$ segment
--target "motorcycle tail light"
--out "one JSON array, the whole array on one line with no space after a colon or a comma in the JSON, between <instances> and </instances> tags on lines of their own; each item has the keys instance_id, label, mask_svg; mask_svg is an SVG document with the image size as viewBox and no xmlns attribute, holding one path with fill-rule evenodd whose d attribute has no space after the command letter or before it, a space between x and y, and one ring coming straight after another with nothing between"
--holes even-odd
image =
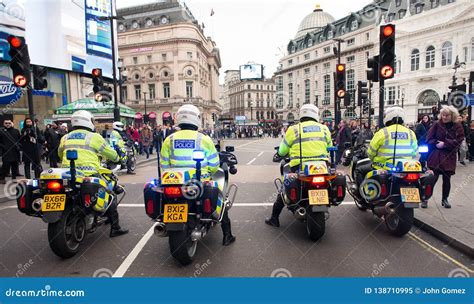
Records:
<instances>
[{"instance_id":1,"label":"motorcycle tail light","mask_svg":"<svg viewBox=\"0 0 474 304\"><path fill-rule=\"evenodd\" d=\"M57 181L49 181L47 184L47 189L53 191L57 192L62 189L63 185Z\"/></svg>"},{"instance_id":2,"label":"motorcycle tail light","mask_svg":"<svg viewBox=\"0 0 474 304\"><path fill-rule=\"evenodd\" d=\"M413 182L417 181L420 177L420 174L416 173L408 173L404 178L405 181L409 182Z\"/></svg>"},{"instance_id":3,"label":"motorcycle tail light","mask_svg":"<svg viewBox=\"0 0 474 304\"><path fill-rule=\"evenodd\" d=\"M211 200L208 198L204 200L203 209L204 213L210 214L212 210L211 205Z\"/></svg>"},{"instance_id":4,"label":"motorcycle tail light","mask_svg":"<svg viewBox=\"0 0 474 304\"><path fill-rule=\"evenodd\" d=\"M154 204L152 199L150 199L147 201L146 210L147 214L150 215L154 214Z\"/></svg>"},{"instance_id":5,"label":"motorcycle tail light","mask_svg":"<svg viewBox=\"0 0 474 304\"><path fill-rule=\"evenodd\" d=\"M296 188L291 188L290 191L290 200L295 201L297 200L297 192Z\"/></svg>"},{"instance_id":6,"label":"motorcycle tail light","mask_svg":"<svg viewBox=\"0 0 474 304\"><path fill-rule=\"evenodd\" d=\"M314 185L322 185L326 183L325 177L323 176L317 176L313 177L311 184L312 183Z\"/></svg>"},{"instance_id":7,"label":"motorcycle tail light","mask_svg":"<svg viewBox=\"0 0 474 304\"><path fill-rule=\"evenodd\" d=\"M26 207L26 200L25 196L21 196L19 201L19 205L20 209L25 209Z\"/></svg>"},{"instance_id":8,"label":"motorcycle tail light","mask_svg":"<svg viewBox=\"0 0 474 304\"><path fill-rule=\"evenodd\" d=\"M182 196L182 194L181 187L167 187L164 189L164 193L166 197L171 198L178 198Z\"/></svg>"},{"instance_id":9,"label":"motorcycle tail light","mask_svg":"<svg viewBox=\"0 0 474 304\"><path fill-rule=\"evenodd\" d=\"M340 198L344 196L343 189L343 188L340 184L337 188L337 197Z\"/></svg>"},{"instance_id":10,"label":"motorcycle tail light","mask_svg":"<svg viewBox=\"0 0 474 304\"><path fill-rule=\"evenodd\" d=\"M387 187L385 183L381 185L381 196L383 197L387 196Z\"/></svg>"},{"instance_id":11,"label":"motorcycle tail light","mask_svg":"<svg viewBox=\"0 0 474 304\"><path fill-rule=\"evenodd\" d=\"M91 198L90 194L84 194L84 203L86 207L89 207L91 203Z\"/></svg>"}]
</instances>

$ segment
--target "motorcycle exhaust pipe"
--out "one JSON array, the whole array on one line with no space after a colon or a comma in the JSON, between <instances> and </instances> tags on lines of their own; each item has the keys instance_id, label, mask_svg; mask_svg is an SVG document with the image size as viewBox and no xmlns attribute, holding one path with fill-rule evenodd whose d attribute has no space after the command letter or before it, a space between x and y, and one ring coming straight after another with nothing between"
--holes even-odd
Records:
<instances>
[{"instance_id":1,"label":"motorcycle exhaust pipe","mask_svg":"<svg viewBox=\"0 0 474 304\"><path fill-rule=\"evenodd\" d=\"M304 220L306 217L306 209L302 207L301 207L296 210L295 215L296 219L300 220Z\"/></svg>"},{"instance_id":2,"label":"motorcycle exhaust pipe","mask_svg":"<svg viewBox=\"0 0 474 304\"><path fill-rule=\"evenodd\" d=\"M39 199L35 199L32 204L32 209L37 212L40 212L42 210L43 200L42 198L37 198Z\"/></svg>"},{"instance_id":3,"label":"motorcycle exhaust pipe","mask_svg":"<svg viewBox=\"0 0 474 304\"><path fill-rule=\"evenodd\" d=\"M378 206L374 208L374 212L377 216L381 217L386 215L391 214L395 212L395 204L391 203L393 202L388 202L388 203L382 206Z\"/></svg>"},{"instance_id":4,"label":"motorcycle exhaust pipe","mask_svg":"<svg viewBox=\"0 0 474 304\"><path fill-rule=\"evenodd\" d=\"M154 234L159 237L166 237L167 235L166 225L164 223L160 222L154 226Z\"/></svg>"},{"instance_id":5,"label":"motorcycle exhaust pipe","mask_svg":"<svg viewBox=\"0 0 474 304\"><path fill-rule=\"evenodd\" d=\"M203 232L198 230L194 230L191 234L191 240L194 241L201 241L203 239L204 235L204 233Z\"/></svg>"},{"instance_id":6,"label":"motorcycle exhaust pipe","mask_svg":"<svg viewBox=\"0 0 474 304\"><path fill-rule=\"evenodd\" d=\"M387 214L391 214L395 213L395 204L391 202L389 202L385 205L385 209Z\"/></svg>"}]
</instances>

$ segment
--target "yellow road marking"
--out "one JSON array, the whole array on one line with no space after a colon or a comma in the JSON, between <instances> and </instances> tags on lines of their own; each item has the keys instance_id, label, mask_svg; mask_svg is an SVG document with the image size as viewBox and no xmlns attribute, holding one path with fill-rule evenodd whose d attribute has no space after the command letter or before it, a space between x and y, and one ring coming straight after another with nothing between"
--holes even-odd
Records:
<instances>
[{"instance_id":1,"label":"yellow road marking","mask_svg":"<svg viewBox=\"0 0 474 304\"><path fill-rule=\"evenodd\" d=\"M410 238L411 238L416 241L422 245L427 247L438 254L447 259L454 264L465 270L470 273L474 273L474 271L452 257L438 249L422 239L417 236L414 233L410 232L408 234Z\"/></svg>"}]
</instances>

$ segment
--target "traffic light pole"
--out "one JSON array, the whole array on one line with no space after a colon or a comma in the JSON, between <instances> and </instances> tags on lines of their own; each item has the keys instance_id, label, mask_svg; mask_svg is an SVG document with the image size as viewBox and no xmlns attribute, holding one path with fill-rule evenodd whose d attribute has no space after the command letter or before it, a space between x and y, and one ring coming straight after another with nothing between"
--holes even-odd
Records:
<instances>
[{"instance_id":1,"label":"traffic light pole","mask_svg":"<svg viewBox=\"0 0 474 304\"><path fill-rule=\"evenodd\" d=\"M383 77L380 77L379 84L379 118L378 120L380 129L384 127L384 121L383 123L384 115L384 90L385 92L384 83L385 81Z\"/></svg>"},{"instance_id":2,"label":"traffic light pole","mask_svg":"<svg viewBox=\"0 0 474 304\"><path fill-rule=\"evenodd\" d=\"M474 73L472 70L470 73L469 81L469 85L468 90L469 94L472 94L473 92ZM472 107L470 104L468 107L468 122L470 123L472 120L473 119L472 114ZM466 137L468 136L466 133ZM470 143L473 144L474 144L474 143Z\"/></svg>"},{"instance_id":3,"label":"traffic light pole","mask_svg":"<svg viewBox=\"0 0 474 304\"><path fill-rule=\"evenodd\" d=\"M31 82L27 87L27 99L29 111L29 118L32 120L33 124L35 120L35 116L33 108L33 90Z\"/></svg>"},{"instance_id":4,"label":"traffic light pole","mask_svg":"<svg viewBox=\"0 0 474 304\"><path fill-rule=\"evenodd\" d=\"M336 76L336 74L334 74L334 94L335 98L334 100L335 126L333 127L338 128L341 119L340 106L340 99L337 95ZM339 65L341 62L341 45L342 39L337 39L338 44L337 53L337 64Z\"/></svg>"},{"instance_id":5,"label":"traffic light pole","mask_svg":"<svg viewBox=\"0 0 474 304\"><path fill-rule=\"evenodd\" d=\"M113 18L110 18L111 38L112 55L113 83L114 105L114 121L119 121L120 119L120 109L118 105L117 84L116 65L115 44L114 25Z\"/></svg>"}]
</instances>

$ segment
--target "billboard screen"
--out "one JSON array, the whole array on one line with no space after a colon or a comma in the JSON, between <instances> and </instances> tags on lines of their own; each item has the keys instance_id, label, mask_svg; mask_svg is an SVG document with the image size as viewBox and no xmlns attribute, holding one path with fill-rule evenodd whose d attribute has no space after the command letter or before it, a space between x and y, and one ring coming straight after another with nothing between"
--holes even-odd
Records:
<instances>
[{"instance_id":1,"label":"billboard screen","mask_svg":"<svg viewBox=\"0 0 474 304\"><path fill-rule=\"evenodd\" d=\"M259 79L263 79L263 65L259 64L248 64L240 66L240 79L242 80Z\"/></svg>"},{"instance_id":2,"label":"billboard screen","mask_svg":"<svg viewBox=\"0 0 474 304\"><path fill-rule=\"evenodd\" d=\"M90 74L93 68L101 68L105 77L112 77L112 67L111 30L109 21L100 21L97 17L113 15L112 0L72 0L50 1L26 0L3 0L4 6L0 5L0 9L5 13L0 14L0 59L8 61L8 44L5 39L10 34L25 37L27 43L32 64L65 70L81 72Z\"/></svg>"}]
</instances>

